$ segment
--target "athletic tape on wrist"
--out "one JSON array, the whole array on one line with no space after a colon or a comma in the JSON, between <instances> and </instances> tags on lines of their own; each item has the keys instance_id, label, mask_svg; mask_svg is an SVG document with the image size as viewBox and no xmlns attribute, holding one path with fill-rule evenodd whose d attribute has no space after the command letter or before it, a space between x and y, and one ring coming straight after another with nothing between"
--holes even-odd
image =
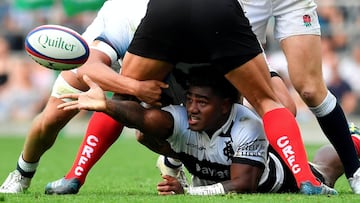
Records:
<instances>
[{"instance_id":1,"label":"athletic tape on wrist","mask_svg":"<svg viewBox=\"0 0 360 203\"><path fill-rule=\"evenodd\" d=\"M218 195L225 194L225 191L223 185L220 183L215 184L206 186L191 187L185 188L184 189L186 194L195 195Z\"/></svg>"}]
</instances>

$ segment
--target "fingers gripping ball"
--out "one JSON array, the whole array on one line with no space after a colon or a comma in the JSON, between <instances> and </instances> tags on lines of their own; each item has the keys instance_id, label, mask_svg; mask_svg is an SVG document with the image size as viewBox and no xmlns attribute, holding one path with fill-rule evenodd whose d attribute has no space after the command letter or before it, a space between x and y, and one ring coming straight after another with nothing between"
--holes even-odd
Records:
<instances>
[{"instance_id":1,"label":"fingers gripping ball","mask_svg":"<svg viewBox=\"0 0 360 203\"><path fill-rule=\"evenodd\" d=\"M76 68L86 62L89 56L89 47L85 40L82 37L82 36L75 31L69 28L63 26L57 25L42 25L31 30L26 37L25 42L25 49L32 59L41 65L47 68L58 70L68 70Z\"/></svg>"}]
</instances>

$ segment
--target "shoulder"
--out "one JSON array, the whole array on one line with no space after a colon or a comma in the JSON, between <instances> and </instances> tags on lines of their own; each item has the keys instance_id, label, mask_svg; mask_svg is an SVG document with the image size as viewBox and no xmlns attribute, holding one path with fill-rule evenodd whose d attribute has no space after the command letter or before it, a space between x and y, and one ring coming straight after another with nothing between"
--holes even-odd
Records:
<instances>
[{"instance_id":1,"label":"shoulder","mask_svg":"<svg viewBox=\"0 0 360 203\"><path fill-rule=\"evenodd\" d=\"M263 125L262 121L258 115L248 108L242 105L235 105L235 113L234 122L233 126L231 130L231 134L234 140L240 143L244 142L248 142L252 140L261 140L261 142L266 142L266 137L264 132Z\"/></svg>"},{"instance_id":2,"label":"shoulder","mask_svg":"<svg viewBox=\"0 0 360 203\"><path fill-rule=\"evenodd\" d=\"M234 105L235 113L235 119L234 117L235 122L242 123L242 126L248 126L246 125L254 126L252 125L258 126L262 126L262 121L260 117L252 110L245 106L240 104L236 104Z\"/></svg>"},{"instance_id":3,"label":"shoulder","mask_svg":"<svg viewBox=\"0 0 360 203\"><path fill-rule=\"evenodd\" d=\"M173 115L173 117L178 117L176 118L182 117L187 115L185 107L180 105L168 105L170 106L163 107L162 110L165 111L166 111Z\"/></svg>"},{"instance_id":4,"label":"shoulder","mask_svg":"<svg viewBox=\"0 0 360 203\"><path fill-rule=\"evenodd\" d=\"M174 127L173 132L173 134L178 134L182 132L183 132L184 129L188 129L188 122L186 109L184 106L178 105L168 105L170 106L163 107L162 110L170 113L173 118L174 122L173 127Z\"/></svg>"}]
</instances>

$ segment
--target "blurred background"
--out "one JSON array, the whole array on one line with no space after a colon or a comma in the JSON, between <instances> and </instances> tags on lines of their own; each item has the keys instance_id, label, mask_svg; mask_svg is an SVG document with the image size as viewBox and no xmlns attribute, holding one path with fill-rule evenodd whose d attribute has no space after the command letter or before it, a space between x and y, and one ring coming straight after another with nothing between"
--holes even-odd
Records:
<instances>
[{"instance_id":1,"label":"blurred background","mask_svg":"<svg viewBox=\"0 0 360 203\"><path fill-rule=\"evenodd\" d=\"M95 17L97 11L105 0L0 0L0 125L0 136L4 134L25 135L32 120L42 109L47 101L54 81L58 72L41 67L31 60L24 50L24 39L28 32L37 26L45 24L57 24L69 27L82 33ZM318 14L322 28L323 76L329 88L339 100L349 120L360 124L360 31L360 0L315 0L318 4ZM278 41L273 40L272 31L272 22L270 21L267 34L268 38L266 48L268 58L273 68L279 71L287 83L288 87L298 106L298 113L297 118L304 133L305 141L315 133L321 133L313 116L294 90L288 80L287 73L287 63L278 45ZM83 134L90 113L82 113L72 121L66 128L68 133ZM322 137L319 141L323 141L324 136L315 136Z\"/></svg>"}]
</instances>

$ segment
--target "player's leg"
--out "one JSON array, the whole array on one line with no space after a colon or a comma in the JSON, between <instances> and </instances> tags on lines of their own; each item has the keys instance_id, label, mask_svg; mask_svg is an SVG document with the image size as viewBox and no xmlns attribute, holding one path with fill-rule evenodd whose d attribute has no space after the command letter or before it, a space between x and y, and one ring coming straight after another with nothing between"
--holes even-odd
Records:
<instances>
[{"instance_id":1,"label":"player's leg","mask_svg":"<svg viewBox=\"0 0 360 203\"><path fill-rule=\"evenodd\" d=\"M321 148L317 150L312 162L313 167L322 175L325 180L325 184L326 184L331 187L334 187L336 181L344 172L343 166L340 160L338 155L335 150L334 147L329 144L329 145L322 146Z\"/></svg>"},{"instance_id":2,"label":"player's leg","mask_svg":"<svg viewBox=\"0 0 360 203\"><path fill-rule=\"evenodd\" d=\"M289 12L285 13L279 11L279 16L276 16L275 38L281 39L281 46L287 59L290 78L295 88L301 97L316 117L324 133L335 148L339 155L345 167L345 173L347 178L351 178L356 174L354 178L350 179L352 188L355 193L360 193L360 163L356 156L356 152L353 145L344 112L333 95L329 92L323 79L322 71L321 48L320 27L316 11L316 6L314 2L298 1L298 4L293 4L289 1L278 2L286 5ZM280 8L284 8L283 4Z\"/></svg>"},{"instance_id":3,"label":"player's leg","mask_svg":"<svg viewBox=\"0 0 360 203\"><path fill-rule=\"evenodd\" d=\"M122 66L121 74L128 77L141 80L147 80L149 79L163 81L166 77L172 70L173 69L173 65L169 63L153 59L143 57L127 52L124 58Z\"/></svg>"},{"instance_id":4,"label":"player's leg","mask_svg":"<svg viewBox=\"0 0 360 203\"><path fill-rule=\"evenodd\" d=\"M339 155L345 167L345 171L346 177L350 180L357 180L351 183L351 186L354 192L360 194L360 163L357 158L356 153L350 134L347 121L342 109L334 96L328 90L323 80L321 68L321 55L320 46L321 48L320 36L310 35L304 36L295 36L282 40L281 44L288 60L290 77L293 83L295 88L304 101L310 108L316 117L324 133L335 148ZM300 73L302 77L297 77Z\"/></svg>"},{"instance_id":5,"label":"player's leg","mask_svg":"<svg viewBox=\"0 0 360 203\"><path fill-rule=\"evenodd\" d=\"M353 142L358 156L360 159L360 130L358 126L357 126L352 122L349 123L349 128Z\"/></svg>"},{"instance_id":6,"label":"player's leg","mask_svg":"<svg viewBox=\"0 0 360 203\"><path fill-rule=\"evenodd\" d=\"M43 111L35 117L25 140L23 150L18 160L16 170L9 175L7 179L0 188L0 193L18 193L23 191L29 187L31 179L35 173L39 161L41 157L53 144L59 132L68 122L72 118L79 112L77 111L67 111L58 110L57 106L64 102L56 97L63 92L58 91L76 92L77 90L68 85L61 75L59 76L56 81L53 88L52 95L49 99Z\"/></svg>"},{"instance_id":7,"label":"player's leg","mask_svg":"<svg viewBox=\"0 0 360 203\"><path fill-rule=\"evenodd\" d=\"M325 179L325 183L331 187L334 187L335 183L340 176L344 174L344 168L339 156L333 146L329 144L329 145L322 146L321 148L317 150L315 154L313 159L312 164L321 174L324 178ZM353 123L349 123L349 131L350 129L352 139L357 150L357 156L360 157L359 151L360 149L360 132L358 127Z\"/></svg>"},{"instance_id":8,"label":"player's leg","mask_svg":"<svg viewBox=\"0 0 360 203\"><path fill-rule=\"evenodd\" d=\"M304 147L299 129L293 114L282 105L277 98L275 92L272 90L271 83L266 64L263 54L260 54L241 66L227 73L225 76L245 97L263 119L264 127L265 132L270 143L279 154L293 173L299 187L301 187L301 183L309 182L314 186L322 187L313 174L312 174L307 162L307 156ZM301 191L304 193L313 194L306 191ZM334 190L332 193L336 193Z\"/></svg>"},{"instance_id":9,"label":"player's leg","mask_svg":"<svg viewBox=\"0 0 360 203\"><path fill-rule=\"evenodd\" d=\"M95 112L90 119L86 133L80 146L75 159L71 168L65 176L65 177L55 181L48 183L45 188L45 194L76 194L84 183L88 173L91 169L117 139L120 135L123 129L123 125L105 114L99 112Z\"/></svg>"},{"instance_id":10,"label":"player's leg","mask_svg":"<svg viewBox=\"0 0 360 203\"><path fill-rule=\"evenodd\" d=\"M277 97L284 106L295 116L296 116L296 105L293 99L290 95L289 91L281 77L275 72L271 72L271 83L273 90L274 90Z\"/></svg>"}]
</instances>

